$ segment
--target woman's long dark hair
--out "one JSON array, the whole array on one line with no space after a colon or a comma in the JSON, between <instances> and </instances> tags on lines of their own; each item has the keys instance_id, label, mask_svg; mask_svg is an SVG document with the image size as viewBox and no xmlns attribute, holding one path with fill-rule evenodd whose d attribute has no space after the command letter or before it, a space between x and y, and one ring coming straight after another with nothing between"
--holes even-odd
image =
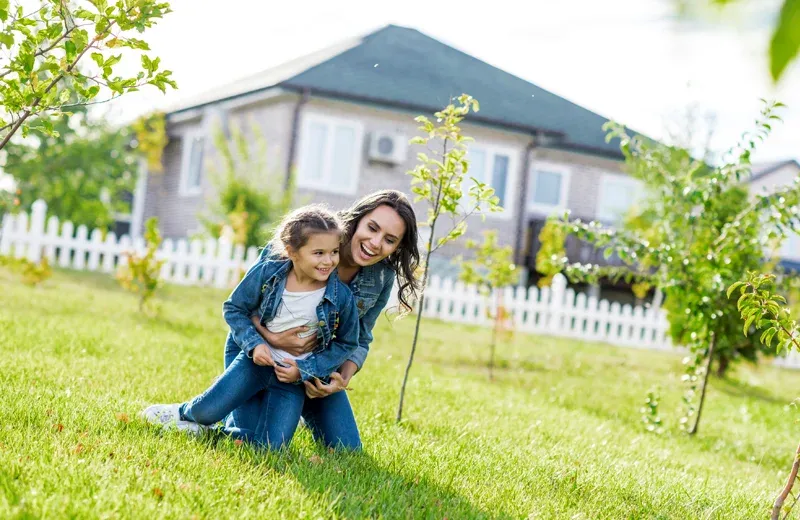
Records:
<instances>
[{"instance_id":1,"label":"woman's long dark hair","mask_svg":"<svg viewBox=\"0 0 800 520\"><path fill-rule=\"evenodd\" d=\"M399 288L398 298L402 307L407 311L411 310L410 300L415 300L420 289L420 283L415 274L420 262L420 256L418 246L418 237L417 222L414 210L405 194L396 190L380 190L368 195L357 201L348 209L340 212L339 216L345 227L344 244L349 244L362 218L380 206L388 206L395 210L405 223L406 230L397 249L386 260L397 276Z\"/></svg>"}]
</instances>

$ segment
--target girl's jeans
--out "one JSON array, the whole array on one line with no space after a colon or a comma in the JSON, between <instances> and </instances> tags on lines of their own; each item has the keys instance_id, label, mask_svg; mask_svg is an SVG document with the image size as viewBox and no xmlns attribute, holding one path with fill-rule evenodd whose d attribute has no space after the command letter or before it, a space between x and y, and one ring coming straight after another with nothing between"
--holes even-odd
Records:
<instances>
[{"instance_id":1,"label":"girl's jeans","mask_svg":"<svg viewBox=\"0 0 800 520\"><path fill-rule=\"evenodd\" d=\"M225 371L204 393L181 405L180 414L182 419L206 425L211 425L223 419L233 410L262 390L268 390L261 400L260 414L255 420L249 423L247 428L231 428L226 430L232 436L274 449L279 449L290 442L299 422L305 398L303 385L282 383L277 379L273 367L257 365L241 351L239 355L231 362Z\"/></svg>"},{"instance_id":2,"label":"girl's jeans","mask_svg":"<svg viewBox=\"0 0 800 520\"><path fill-rule=\"evenodd\" d=\"M274 440L270 444L276 447L275 440L283 439L285 443L289 443L298 423L295 413L301 415L316 441L324 443L327 447L355 450L360 450L362 446L354 415L346 391L341 391L321 399L306 398L303 385L284 385L278 381L278 385L288 386L300 393L298 401L294 400L299 394L292 393L291 407L299 406L299 413L295 408L290 414L279 408L289 403L284 391L281 401L277 401L277 393L281 391L282 386L268 386L264 391L260 388L249 397L236 406L226 419L226 431L232 435L257 442L264 443L263 437ZM230 342L225 351L225 365L229 368L240 358L241 350L235 343ZM280 419L271 414L288 416L288 420ZM290 424L295 425L288 434ZM274 372L270 367L266 367L271 371L274 378Z\"/></svg>"}]
</instances>

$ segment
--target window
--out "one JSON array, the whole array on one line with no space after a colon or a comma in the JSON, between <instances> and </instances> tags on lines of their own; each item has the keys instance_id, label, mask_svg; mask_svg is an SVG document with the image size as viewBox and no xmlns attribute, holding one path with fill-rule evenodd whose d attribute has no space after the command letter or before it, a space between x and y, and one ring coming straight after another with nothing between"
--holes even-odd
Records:
<instances>
[{"instance_id":1,"label":"window","mask_svg":"<svg viewBox=\"0 0 800 520\"><path fill-rule=\"evenodd\" d=\"M530 187L528 201L529 211L548 214L565 209L569 183L569 171L565 166L538 162L533 165L530 175Z\"/></svg>"},{"instance_id":2,"label":"window","mask_svg":"<svg viewBox=\"0 0 800 520\"><path fill-rule=\"evenodd\" d=\"M492 215L510 218L514 202L510 198L510 184L513 172L515 151L509 149L494 147L471 146L468 150L469 169L462 184L462 189L465 195L474 184L471 177L494 188L495 194L499 200L499 205L506 210Z\"/></svg>"},{"instance_id":3,"label":"window","mask_svg":"<svg viewBox=\"0 0 800 520\"><path fill-rule=\"evenodd\" d=\"M356 122L309 113L304 119L300 139L297 185L301 187L344 194L352 194L356 192L361 161L361 152L363 132L362 126Z\"/></svg>"},{"instance_id":4,"label":"window","mask_svg":"<svg viewBox=\"0 0 800 520\"><path fill-rule=\"evenodd\" d=\"M623 218L625 214L641 197L642 193L642 185L641 181L627 176L615 174L605 174L601 181L597 213L597 218L602 221L612 224L616 224Z\"/></svg>"},{"instance_id":5,"label":"window","mask_svg":"<svg viewBox=\"0 0 800 520\"><path fill-rule=\"evenodd\" d=\"M180 190L182 195L187 196L197 195L201 193L202 175L204 155L204 136L198 132L186 134L183 139L181 178Z\"/></svg>"},{"instance_id":6,"label":"window","mask_svg":"<svg viewBox=\"0 0 800 520\"><path fill-rule=\"evenodd\" d=\"M792 260L797 261L800 257L800 235L790 231L786 239L784 239L778 252L778 256L782 259L787 260Z\"/></svg>"}]
</instances>

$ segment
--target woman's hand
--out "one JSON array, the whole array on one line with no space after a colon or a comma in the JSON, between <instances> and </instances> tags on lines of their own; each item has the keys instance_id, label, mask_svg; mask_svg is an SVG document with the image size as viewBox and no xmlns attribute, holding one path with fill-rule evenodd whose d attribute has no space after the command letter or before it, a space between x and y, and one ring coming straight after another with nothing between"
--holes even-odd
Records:
<instances>
[{"instance_id":1,"label":"woman's hand","mask_svg":"<svg viewBox=\"0 0 800 520\"><path fill-rule=\"evenodd\" d=\"M274 333L270 331L260 323L258 316L252 316L251 320L259 333L273 348L277 348L295 356L310 352L314 349L318 341L317 333L311 335L305 338L300 338L297 334L310 330L305 326L296 327L279 333Z\"/></svg>"},{"instance_id":2,"label":"woman's hand","mask_svg":"<svg viewBox=\"0 0 800 520\"><path fill-rule=\"evenodd\" d=\"M306 390L306 396L311 399L318 398L323 398L343 390L347 389L347 383L342 376L342 375L337 372L333 372L330 377L331 381L329 384L324 384L318 379L314 379L314 382L306 381L304 383Z\"/></svg>"}]
</instances>

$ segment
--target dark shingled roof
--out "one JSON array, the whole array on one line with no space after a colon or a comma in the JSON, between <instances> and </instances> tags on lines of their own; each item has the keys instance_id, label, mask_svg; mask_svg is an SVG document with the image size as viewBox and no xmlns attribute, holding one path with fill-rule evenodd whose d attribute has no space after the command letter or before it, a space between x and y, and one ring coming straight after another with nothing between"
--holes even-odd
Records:
<instances>
[{"instance_id":1,"label":"dark shingled roof","mask_svg":"<svg viewBox=\"0 0 800 520\"><path fill-rule=\"evenodd\" d=\"M289 78L265 80L263 85L254 86L247 92L256 92L275 87L301 91L308 90L310 94L402 109L417 112L436 112L462 93L470 94L480 102L480 112L469 116L470 120L502 128L529 133L540 131L549 136L548 146L571 149L622 158L617 139L607 144L602 126L608 119L539 87L436 40L414 29L389 25L363 37L358 44ZM238 93L221 99L238 97L247 93Z\"/></svg>"},{"instance_id":2,"label":"dark shingled roof","mask_svg":"<svg viewBox=\"0 0 800 520\"><path fill-rule=\"evenodd\" d=\"M286 87L321 91L333 95L420 107L437 110L446 105L452 96L468 93L480 102L482 110L471 119L483 119L488 122L528 131L539 130L560 133L564 140L563 145L620 156L618 142L606 143L602 126L607 119L541 88L438 41L414 29L390 25L365 37L361 44L283 82Z\"/></svg>"}]
</instances>

